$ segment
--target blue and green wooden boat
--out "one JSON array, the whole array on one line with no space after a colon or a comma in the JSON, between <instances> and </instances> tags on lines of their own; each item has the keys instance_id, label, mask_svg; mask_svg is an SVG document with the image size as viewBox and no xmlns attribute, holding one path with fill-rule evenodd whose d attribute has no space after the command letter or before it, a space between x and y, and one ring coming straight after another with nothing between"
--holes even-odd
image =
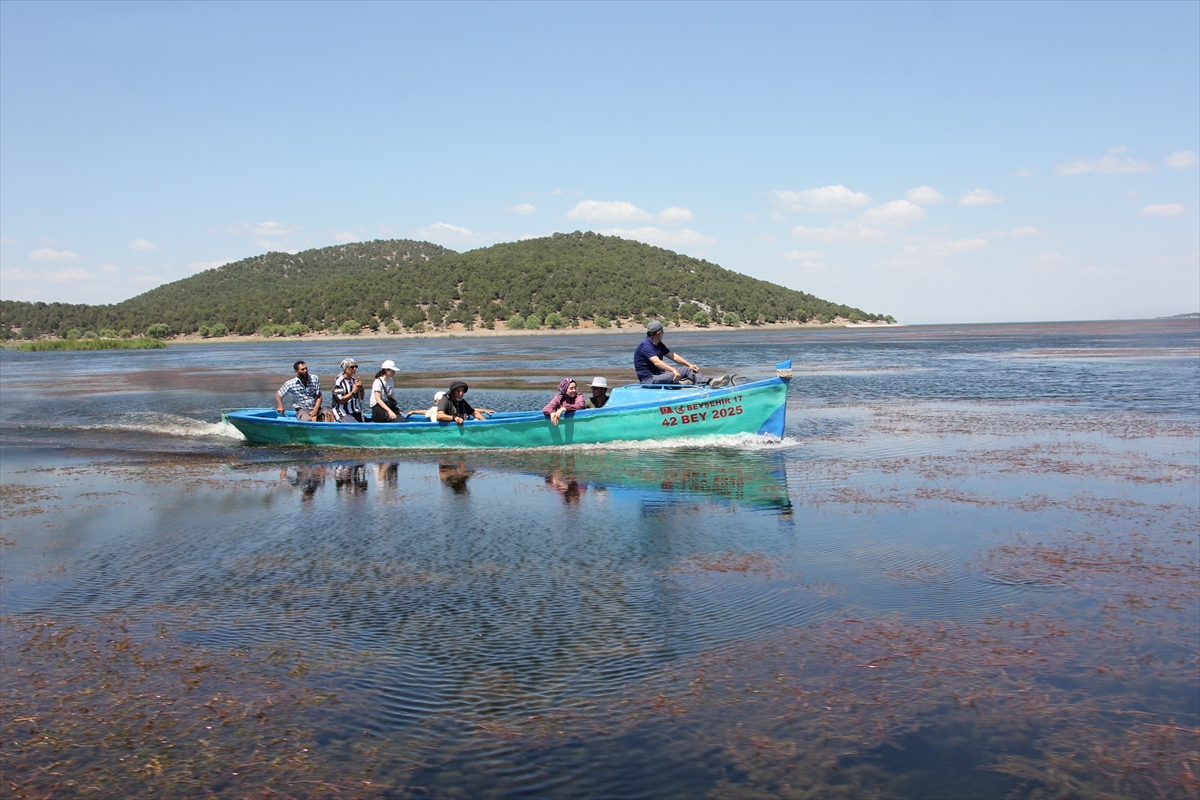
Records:
<instances>
[{"instance_id":1,"label":"blue and green wooden boat","mask_svg":"<svg viewBox=\"0 0 1200 800\"><path fill-rule=\"evenodd\" d=\"M716 389L690 385L628 385L615 388L605 408L565 413L556 427L541 411L500 412L485 420L471 420L461 425L424 420L390 423L353 424L298 421L291 411L281 415L273 409L250 409L225 412L224 418L252 443L357 448L527 448L749 433L783 438L792 361L777 363L774 377Z\"/></svg>"}]
</instances>

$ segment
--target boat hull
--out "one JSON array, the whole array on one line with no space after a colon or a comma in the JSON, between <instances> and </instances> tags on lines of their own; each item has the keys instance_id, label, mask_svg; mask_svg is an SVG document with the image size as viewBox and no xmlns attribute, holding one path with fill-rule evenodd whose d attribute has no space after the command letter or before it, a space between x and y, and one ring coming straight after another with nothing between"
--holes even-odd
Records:
<instances>
[{"instance_id":1,"label":"boat hull","mask_svg":"<svg viewBox=\"0 0 1200 800\"><path fill-rule=\"evenodd\" d=\"M658 387L638 385L618 388L613 395L621 394L619 405L564 414L556 426L541 412L499 413L486 420L472 420L462 424L429 422L371 423L302 422L290 414L279 414L272 409L228 411L224 416L249 442L260 444L358 448L418 448L441 449L552 447L612 442L669 439L749 433L770 435L782 439L789 381L785 376L715 390L691 386Z\"/></svg>"}]
</instances>

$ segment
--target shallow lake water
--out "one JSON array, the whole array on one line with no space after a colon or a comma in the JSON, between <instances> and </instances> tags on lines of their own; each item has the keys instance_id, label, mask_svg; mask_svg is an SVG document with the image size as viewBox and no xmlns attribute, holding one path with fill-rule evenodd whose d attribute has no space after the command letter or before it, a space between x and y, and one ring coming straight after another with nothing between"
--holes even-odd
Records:
<instances>
[{"instance_id":1,"label":"shallow lake water","mask_svg":"<svg viewBox=\"0 0 1200 800\"><path fill-rule=\"evenodd\" d=\"M1200 322L1158 321L667 334L668 345L712 371L764 376L786 357L796 362L783 441L750 436L521 451L359 451L251 446L220 421L220 408L267 406L299 357L330 387L340 358L397 361L400 407L422 408L454 377L468 380L473 403L504 411L540 407L563 376L631 381L630 355L641 333L170 346L166 351L0 354L0 579L4 793L16 796L573 797L1196 797L1200 789Z\"/></svg>"}]
</instances>

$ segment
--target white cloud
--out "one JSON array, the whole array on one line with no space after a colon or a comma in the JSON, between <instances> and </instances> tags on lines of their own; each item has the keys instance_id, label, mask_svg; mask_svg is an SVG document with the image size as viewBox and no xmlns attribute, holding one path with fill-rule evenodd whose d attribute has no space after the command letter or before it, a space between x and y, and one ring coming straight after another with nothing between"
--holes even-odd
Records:
<instances>
[{"instance_id":1,"label":"white cloud","mask_svg":"<svg viewBox=\"0 0 1200 800\"><path fill-rule=\"evenodd\" d=\"M873 224L880 224L904 226L920 220L925 216L924 210L919 206L907 200L895 200L865 211L862 216L866 222Z\"/></svg>"},{"instance_id":2,"label":"white cloud","mask_svg":"<svg viewBox=\"0 0 1200 800\"><path fill-rule=\"evenodd\" d=\"M783 211L794 212L839 212L863 207L871 203L870 197L863 192L855 192L842 185L835 185L799 191L785 190L774 190L766 193L767 200L773 206Z\"/></svg>"},{"instance_id":3,"label":"white cloud","mask_svg":"<svg viewBox=\"0 0 1200 800\"><path fill-rule=\"evenodd\" d=\"M355 233L348 231L336 231L332 231L333 238L340 243L350 243L359 241L359 237Z\"/></svg>"},{"instance_id":4,"label":"white cloud","mask_svg":"<svg viewBox=\"0 0 1200 800\"><path fill-rule=\"evenodd\" d=\"M579 203L566 213L567 218L589 222L611 223L618 222L640 222L653 220L653 216L631 203L623 201L608 201L586 200Z\"/></svg>"},{"instance_id":5,"label":"white cloud","mask_svg":"<svg viewBox=\"0 0 1200 800\"><path fill-rule=\"evenodd\" d=\"M1028 267L1038 271L1051 271L1060 269L1072 263L1073 259L1056 252L1046 252L1039 255L1030 260Z\"/></svg>"},{"instance_id":6,"label":"white cloud","mask_svg":"<svg viewBox=\"0 0 1200 800\"><path fill-rule=\"evenodd\" d=\"M689 208L673 206L662 210L657 215L657 219L659 223L667 225L680 225L690 221L694 218Z\"/></svg>"},{"instance_id":7,"label":"white cloud","mask_svg":"<svg viewBox=\"0 0 1200 800\"><path fill-rule=\"evenodd\" d=\"M377 231L381 234L390 236L395 234L398 230L393 226L382 223L378 223L376 227Z\"/></svg>"},{"instance_id":8,"label":"white cloud","mask_svg":"<svg viewBox=\"0 0 1200 800\"><path fill-rule=\"evenodd\" d=\"M1111 148L1108 155L1095 159L1079 157L1065 161L1055 166L1054 171L1056 175L1075 175L1089 173L1109 174L1138 173L1153 170L1153 165L1148 161L1119 156L1128 151L1126 147Z\"/></svg>"},{"instance_id":9,"label":"white cloud","mask_svg":"<svg viewBox=\"0 0 1200 800\"><path fill-rule=\"evenodd\" d=\"M782 253L785 259L796 261L802 261L816 259L823 257L825 253L815 250L807 250L803 251L797 250L792 250Z\"/></svg>"},{"instance_id":10,"label":"white cloud","mask_svg":"<svg viewBox=\"0 0 1200 800\"><path fill-rule=\"evenodd\" d=\"M30 260L36 262L56 264L78 261L79 257L74 253L68 250L56 251L49 248L41 248L32 252L29 257Z\"/></svg>"},{"instance_id":11,"label":"white cloud","mask_svg":"<svg viewBox=\"0 0 1200 800\"><path fill-rule=\"evenodd\" d=\"M54 282L59 282L93 280L95 279L95 275L82 269L76 268L69 268L43 274L44 279Z\"/></svg>"},{"instance_id":12,"label":"white cloud","mask_svg":"<svg viewBox=\"0 0 1200 800\"><path fill-rule=\"evenodd\" d=\"M939 264L953 257L985 249L989 246L988 239L980 237L966 239L937 241L905 246L899 256L880 262L881 267L925 267Z\"/></svg>"},{"instance_id":13,"label":"white cloud","mask_svg":"<svg viewBox=\"0 0 1200 800\"><path fill-rule=\"evenodd\" d=\"M849 222L832 226L828 228L810 228L804 225L796 225L791 232L797 238L813 241L830 242L876 242L886 237L883 231L870 228L857 222Z\"/></svg>"},{"instance_id":14,"label":"white cloud","mask_svg":"<svg viewBox=\"0 0 1200 800\"><path fill-rule=\"evenodd\" d=\"M273 221L264 221L249 227L253 236L278 238L288 236L300 230L301 226L293 224L282 223Z\"/></svg>"},{"instance_id":15,"label":"white cloud","mask_svg":"<svg viewBox=\"0 0 1200 800\"><path fill-rule=\"evenodd\" d=\"M145 239L135 238L128 243L128 247L133 250L141 252L159 250L159 246Z\"/></svg>"},{"instance_id":16,"label":"white cloud","mask_svg":"<svg viewBox=\"0 0 1200 800\"><path fill-rule=\"evenodd\" d=\"M530 203L522 203L516 205L510 206L505 209L508 212L524 216L532 215L537 213L536 207Z\"/></svg>"},{"instance_id":17,"label":"white cloud","mask_svg":"<svg viewBox=\"0 0 1200 800\"><path fill-rule=\"evenodd\" d=\"M1169 155L1166 160L1167 166L1176 169L1185 169L1197 166L1200 162L1200 157L1195 152L1188 150L1189 151L1174 152Z\"/></svg>"},{"instance_id":18,"label":"white cloud","mask_svg":"<svg viewBox=\"0 0 1200 800\"><path fill-rule=\"evenodd\" d=\"M98 271L105 274L115 274L120 272L120 268L113 264L102 264L98 267Z\"/></svg>"},{"instance_id":19,"label":"white cloud","mask_svg":"<svg viewBox=\"0 0 1200 800\"><path fill-rule=\"evenodd\" d=\"M1155 204L1145 206L1139 213L1140 216L1179 216L1188 212L1183 204L1177 203L1169 204Z\"/></svg>"},{"instance_id":20,"label":"white cloud","mask_svg":"<svg viewBox=\"0 0 1200 800\"><path fill-rule=\"evenodd\" d=\"M187 264L186 267L190 272L198 272L217 268L232 262L233 258L224 258L213 261L194 261Z\"/></svg>"},{"instance_id":21,"label":"white cloud","mask_svg":"<svg viewBox=\"0 0 1200 800\"><path fill-rule=\"evenodd\" d=\"M482 241L485 237L466 228L448 223L438 222L420 229L414 233L414 238L429 241L446 246L453 246L467 244L472 244Z\"/></svg>"},{"instance_id":22,"label":"white cloud","mask_svg":"<svg viewBox=\"0 0 1200 800\"><path fill-rule=\"evenodd\" d=\"M15 244L15 240L5 236L6 237L0 237L0 244L8 245Z\"/></svg>"},{"instance_id":23,"label":"white cloud","mask_svg":"<svg viewBox=\"0 0 1200 800\"><path fill-rule=\"evenodd\" d=\"M908 190L905 194L906 198L913 203L920 205L936 204L944 201L944 197L941 193L929 186L924 185L922 186Z\"/></svg>"},{"instance_id":24,"label":"white cloud","mask_svg":"<svg viewBox=\"0 0 1200 800\"><path fill-rule=\"evenodd\" d=\"M301 230L302 226L294 224L282 223L274 221L265 221L257 223L239 223L226 229L232 234L250 237L259 246L267 249L282 250L286 251L289 237Z\"/></svg>"},{"instance_id":25,"label":"white cloud","mask_svg":"<svg viewBox=\"0 0 1200 800\"><path fill-rule=\"evenodd\" d=\"M716 239L698 232L685 228L669 231L654 227L643 227L632 229L615 228L599 231L598 233L636 240L649 244L670 249L685 249L716 244Z\"/></svg>"},{"instance_id":26,"label":"white cloud","mask_svg":"<svg viewBox=\"0 0 1200 800\"><path fill-rule=\"evenodd\" d=\"M769 214L769 219L772 221L783 221L787 218L778 211L774 209L772 209Z\"/></svg>"},{"instance_id":27,"label":"white cloud","mask_svg":"<svg viewBox=\"0 0 1200 800\"><path fill-rule=\"evenodd\" d=\"M958 202L961 205L973 206L1003 203L1005 198L997 193L984 189L975 189L961 196Z\"/></svg>"},{"instance_id":28,"label":"white cloud","mask_svg":"<svg viewBox=\"0 0 1200 800\"><path fill-rule=\"evenodd\" d=\"M1033 175L1034 171L1028 168L1023 168L1015 171L1013 174L1018 177L1029 177Z\"/></svg>"},{"instance_id":29,"label":"white cloud","mask_svg":"<svg viewBox=\"0 0 1200 800\"><path fill-rule=\"evenodd\" d=\"M1025 237L1038 236L1043 234L1037 227L1030 225L1015 228L1011 233L1011 236L1019 238Z\"/></svg>"},{"instance_id":30,"label":"white cloud","mask_svg":"<svg viewBox=\"0 0 1200 800\"><path fill-rule=\"evenodd\" d=\"M827 265L821 262L816 260L824 255L820 251L810 250L806 251L792 250L783 253L783 257L787 260L797 262L799 267L805 271L810 273L824 271L828 269Z\"/></svg>"}]
</instances>

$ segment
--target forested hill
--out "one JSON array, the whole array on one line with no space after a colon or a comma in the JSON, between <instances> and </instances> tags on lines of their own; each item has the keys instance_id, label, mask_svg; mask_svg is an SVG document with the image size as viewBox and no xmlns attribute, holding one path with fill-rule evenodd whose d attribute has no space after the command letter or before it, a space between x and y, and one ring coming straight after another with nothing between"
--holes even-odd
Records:
<instances>
[{"instance_id":1,"label":"forested hill","mask_svg":"<svg viewBox=\"0 0 1200 800\"><path fill-rule=\"evenodd\" d=\"M64 335L68 329L144 332L150 325L164 323L175 333L196 332L201 325L222 323L232 332L251 333L277 315L280 320L323 320L329 301L342 295L331 292L330 284L367 273L387 272L399 265L423 265L435 258L455 253L432 243L405 240L383 240L302 251L296 254L273 252L224 265L156 288L121 303L97 305L0 301L0 331L18 328L27 339L46 334Z\"/></svg>"},{"instance_id":2,"label":"forested hill","mask_svg":"<svg viewBox=\"0 0 1200 800\"><path fill-rule=\"evenodd\" d=\"M877 320L886 318L742 275L702 260L621 238L579 232L499 245L459 254L433 244L401 240L383 240L317 249L294 254L270 253L197 274L117 304L101 306L12 302L0 302L0 324L5 334L32 338L38 335L112 331L146 332L152 325L168 326L172 334L227 329L230 333L294 333L324 329L398 328L425 329L456 325L493 327L498 320L533 317L532 324L558 326L653 316L673 321L698 315L717 322L727 319L750 323L842 317L854 320Z\"/></svg>"}]
</instances>

